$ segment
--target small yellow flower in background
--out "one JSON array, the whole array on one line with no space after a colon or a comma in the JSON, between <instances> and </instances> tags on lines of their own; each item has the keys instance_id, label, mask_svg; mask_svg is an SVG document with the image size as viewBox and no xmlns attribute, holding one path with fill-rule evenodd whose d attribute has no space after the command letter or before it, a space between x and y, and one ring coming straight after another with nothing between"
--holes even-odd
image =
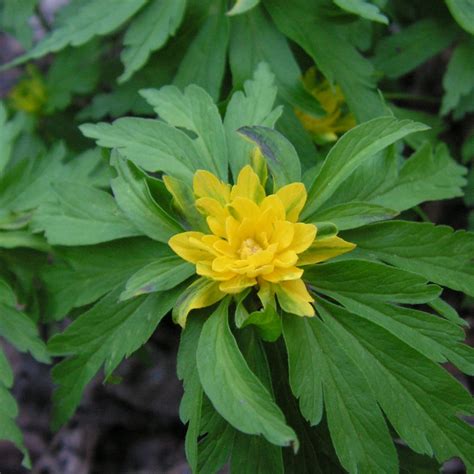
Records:
<instances>
[{"instance_id":1,"label":"small yellow flower in background","mask_svg":"<svg viewBox=\"0 0 474 474\"><path fill-rule=\"evenodd\" d=\"M169 245L177 255L196 266L196 273L202 277L193 284L195 290L186 301L185 308L178 321L183 326L190 310L211 305L228 295L235 295L251 287L258 287L258 296L263 305L273 304L275 294L281 306L287 312L301 316L311 316L315 314L312 304L313 300L302 278L304 270L299 266L316 263L351 250L355 246L337 237L327 239L324 251L316 244L316 225L298 222L299 215L305 205L307 194L303 183L292 183L267 196L263 185L251 166L247 165L241 170L236 184L232 186L221 181L210 172L198 170L193 181L196 208L205 216L210 233L190 231L174 235L169 241Z\"/></svg>"},{"instance_id":2,"label":"small yellow flower in background","mask_svg":"<svg viewBox=\"0 0 474 474\"><path fill-rule=\"evenodd\" d=\"M8 96L12 107L17 110L21 110L33 114L39 113L43 108L47 100L46 87L39 71L32 65L27 65L27 71L28 77L23 79L13 87Z\"/></svg>"},{"instance_id":3,"label":"small yellow flower in background","mask_svg":"<svg viewBox=\"0 0 474 474\"><path fill-rule=\"evenodd\" d=\"M336 141L339 135L352 128L356 125L355 119L348 109L342 92L339 86L335 85L333 86L317 71L315 67L311 67L305 74L303 80L305 88L317 99L327 114L321 118L316 118L305 112L299 109L295 109L295 113L306 130L311 133L315 141L322 144L328 142Z\"/></svg>"}]
</instances>

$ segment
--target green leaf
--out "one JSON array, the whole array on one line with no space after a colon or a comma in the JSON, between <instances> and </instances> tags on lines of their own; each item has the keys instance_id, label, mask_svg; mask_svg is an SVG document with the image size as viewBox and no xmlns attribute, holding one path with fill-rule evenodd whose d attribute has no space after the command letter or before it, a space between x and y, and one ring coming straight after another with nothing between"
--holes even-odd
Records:
<instances>
[{"instance_id":1,"label":"green leaf","mask_svg":"<svg viewBox=\"0 0 474 474\"><path fill-rule=\"evenodd\" d=\"M97 41L92 41L82 46L75 48L67 48L55 56L55 59L49 69L46 77L47 113L65 109L70 103L74 95L84 95L90 93L96 88L100 74L100 56L101 52L100 45Z\"/></svg>"},{"instance_id":2,"label":"green leaf","mask_svg":"<svg viewBox=\"0 0 474 474\"><path fill-rule=\"evenodd\" d=\"M387 17L381 13L378 6L364 0L333 0L335 4L344 10L349 12L360 16L365 19L377 22L384 24L388 24L389 22Z\"/></svg>"},{"instance_id":3,"label":"green leaf","mask_svg":"<svg viewBox=\"0 0 474 474\"><path fill-rule=\"evenodd\" d=\"M174 35L182 20L186 6L186 0L152 0L132 21L126 32L124 39L124 48L121 53L121 58L125 68L123 73L118 79L118 83L127 81L130 77L146 63L151 53L161 48L166 42L170 36Z\"/></svg>"},{"instance_id":4,"label":"green leaf","mask_svg":"<svg viewBox=\"0 0 474 474\"><path fill-rule=\"evenodd\" d=\"M85 136L95 139L98 145L108 148L116 148L125 157L137 165L148 171L153 172L161 171L191 183L194 171L203 167L200 163L199 153L195 144L185 133L161 121L137 118L121 118L111 124L101 123L96 125L90 124L81 125L80 129Z\"/></svg>"},{"instance_id":5,"label":"green leaf","mask_svg":"<svg viewBox=\"0 0 474 474\"><path fill-rule=\"evenodd\" d=\"M10 393L7 387L0 383L0 440L10 441L20 450L23 455L22 465L28 469L31 469L31 462L24 442L22 433L14 421L18 414L18 406L16 400ZM3 358L3 352L0 349L0 355L1 353Z\"/></svg>"},{"instance_id":6,"label":"green leaf","mask_svg":"<svg viewBox=\"0 0 474 474\"><path fill-rule=\"evenodd\" d=\"M382 100L376 89L375 76L372 64L358 52L352 44L338 31L337 24L328 15L320 15L317 6L304 0L294 0L290 3L284 0L267 0L265 4L278 28L289 38L299 44L313 60L318 68L331 83L335 82L341 87L350 109L360 122L385 114L385 108ZM348 69L351 73L347 74Z\"/></svg>"},{"instance_id":7,"label":"green leaf","mask_svg":"<svg viewBox=\"0 0 474 474\"><path fill-rule=\"evenodd\" d=\"M458 24L466 31L471 34L474 34L474 6L472 0L445 0L448 7L452 15Z\"/></svg>"},{"instance_id":8,"label":"green leaf","mask_svg":"<svg viewBox=\"0 0 474 474\"><path fill-rule=\"evenodd\" d=\"M328 302L319 301L318 307L323 316L325 325L349 354L368 379L373 393L388 419L399 435L414 451L436 457L441 463L455 456L462 458L469 472L474 466L474 454L471 448L474 441L474 429L459 419L460 414L472 412L473 408L471 395L451 376L443 369L378 326Z\"/></svg>"},{"instance_id":9,"label":"green leaf","mask_svg":"<svg viewBox=\"0 0 474 474\"><path fill-rule=\"evenodd\" d=\"M21 44L23 48L27 49L31 47L33 40L33 31L28 20L33 16L38 0L24 0L20 2L12 1L4 1L0 7L0 18L1 30L14 36Z\"/></svg>"},{"instance_id":10,"label":"green leaf","mask_svg":"<svg viewBox=\"0 0 474 474\"><path fill-rule=\"evenodd\" d=\"M169 256L153 262L140 269L128 279L125 289L120 296L121 301L138 296L143 294L168 290L173 288L194 274L195 274L195 266L183 261L182 259L176 256Z\"/></svg>"},{"instance_id":11,"label":"green leaf","mask_svg":"<svg viewBox=\"0 0 474 474\"><path fill-rule=\"evenodd\" d=\"M341 466L334 451L325 422L320 423L318 427L311 427L302 416L299 409L297 400L293 397L288 381L287 355L283 344L275 343L265 347L268 356L278 402L283 408L286 415L294 427L299 439L302 441L300 450L295 454L288 450L283 450L284 464L285 473L292 474L307 473L323 474L327 473L336 474L342 474L346 472Z\"/></svg>"},{"instance_id":12,"label":"green leaf","mask_svg":"<svg viewBox=\"0 0 474 474\"><path fill-rule=\"evenodd\" d=\"M200 318L191 318L182 332L181 335L177 360L177 374L179 379L183 381L184 393L180 405L179 412L181 421L188 424L185 441L185 450L187 460L193 472L197 472L198 456L198 441L200 433L201 417L201 409L203 397L203 393L196 364L196 353L199 339L204 321Z\"/></svg>"},{"instance_id":13,"label":"green leaf","mask_svg":"<svg viewBox=\"0 0 474 474\"><path fill-rule=\"evenodd\" d=\"M54 405L53 424L56 428L62 425L72 414L80 401L84 388L103 364L105 377L110 376L120 362L146 343L162 319L173 306L179 291L169 291L140 297L127 302L118 302L121 289L117 288L106 296L88 311L83 314L70 325L64 333L53 336L47 345L52 354L73 356L59 363L53 370L53 379L59 386L54 395Z\"/></svg>"},{"instance_id":14,"label":"green leaf","mask_svg":"<svg viewBox=\"0 0 474 474\"><path fill-rule=\"evenodd\" d=\"M7 111L3 103L0 100L0 173L2 172L10 160L13 145L16 139L19 135L26 124L26 115L18 113L10 120L8 120Z\"/></svg>"},{"instance_id":15,"label":"green leaf","mask_svg":"<svg viewBox=\"0 0 474 474\"><path fill-rule=\"evenodd\" d=\"M447 114L457 106L464 96L468 95L474 88L474 74L472 74L472 58L474 45L474 41L472 38L459 44L452 54L445 74L443 78L443 87L445 91L442 102L441 111L443 115ZM474 13L473 15L473 35L474 33ZM474 8L474 2L471 7Z\"/></svg>"},{"instance_id":16,"label":"green leaf","mask_svg":"<svg viewBox=\"0 0 474 474\"><path fill-rule=\"evenodd\" d=\"M419 66L435 55L447 48L453 41L458 34L457 29L450 23L444 20L442 21L432 18L425 18L404 28L399 32L393 35L382 38L376 45L374 61L375 67L384 72L389 78L397 78L411 71Z\"/></svg>"},{"instance_id":17,"label":"green leaf","mask_svg":"<svg viewBox=\"0 0 474 474\"><path fill-rule=\"evenodd\" d=\"M111 184L114 195L118 205L131 222L142 232L149 237L160 242L167 243L170 237L175 234L183 231L181 225L174 219L156 202L152 196L144 173L134 165L118 156L116 156L112 163L118 174L117 178L113 179Z\"/></svg>"},{"instance_id":18,"label":"green leaf","mask_svg":"<svg viewBox=\"0 0 474 474\"><path fill-rule=\"evenodd\" d=\"M262 125L268 127L273 127L281 112L281 108L274 109L273 106L277 93L277 89L274 84L274 77L269 70L268 66L262 63L258 67L255 72L252 80L246 81L244 85L244 91L238 91L233 94L227 108L224 120L224 125L229 155L229 162L233 176L236 179L240 171L245 165L250 163L250 157L253 146L246 142L238 135L237 130L244 126Z\"/></svg>"},{"instance_id":19,"label":"green leaf","mask_svg":"<svg viewBox=\"0 0 474 474\"><path fill-rule=\"evenodd\" d=\"M225 9L225 2L218 0L214 0L211 5L205 21L197 35L192 41L180 65L174 80L174 84L182 88L193 83L205 89L216 102L218 101L222 82L225 70L227 48L229 37L229 27L228 18L224 15Z\"/></svg>"},{"instance_id":20,"label":"green leaf","mask_svg":"<svg viewBox=\"0 0 474 474\"><path fill-rule=\"evenodd\" d=\"M427 285L426 279L413 273L386 265L364 260L341 260L341 261L311 266L304 270L304 278L318 291L330 296L337 294L356 299L360 296L369 297L374 301L404 303L416 304L428 302L440 295L440 288L435 285Z\"/></svg>"},{"instance_id":21,"label":"green leaf","mask_svg":"<svg viewBox=\"0 0 474 474\"><path fill-rule=\"evenodd\" d=\"M337 294L332 296L350 311L384 328L396 337L434 362L443 363L450 361L466 373L470 374L474 373L474 349L461 343L465 336L463 330L451 322L425 312L384 303L375 302L363 295L348 297Z\"/></svg>"},{"instance_id":22,"label":"green leaf","mask_svg":"<svg viewBox=\"0 0 474 474\"><path fill-rule=\"evenodd\" d=\"M41 251L46 252L50 251L50 247L47 243L44 238L40 236L34 235L27 231L20 231L8 231L4 232L0 231L0 248L5 248L9 249L21 247L30 248Z\"/></svg>"},{"instance_id":23,"label":"green leaf","mask_svg":"<svg viewBox=\"0 0 474 474\"><path fill-rule=\"evenodd\" d=\"M452 159L446 146L441 144L433 151L430 145L426 143L399 166L397 157L390 151L384 155L377 155L371 158L362 165L347 179L342 183L327 202L322 205L320 213L330 208L360 200L399 211L403 211L423 202L451 198L462 195L462 187L465 183L464 175L466 170Z\"/></svg>"},{"instance_id":24,"label":"green leaf","mask_svg":"<svg viewBox=\"0 0 474 474\"><path fill-rule=\"evenodd\" d=\"M231 22L231 33L229 51L229 59L234 87L240 87L248 78L252 77L254 71L261 62L267 62L275 76L279 94L283 99L303 110L316 116L324 115L325 111L313 96L303 87L302 72L284 35L272 23L261 7L257 7L246 14L233 18Z\"/></svg>"},{"instance_id":25,"label":"green leaf","mask_svg":"<svg viewBox=\"0 0 474 474\"><path fill-rule=\"evenodd\" d=\"M379 205L363 202L356 202L352 202L338 205L320 210L311 216L311 221L317 223L327 221L332 223L337 226L338 230L345 230L360 227L372 222L383 220L390 219L396 216L398 212L392 209L389 209Z\"/></svg>"},{"instance_id":26,"label":"green leaf","mask_svg":"<svg viewBox=\"0 0 474 474\"><path fill-rule=\"evenodd\" d=\"M197 363L200 379L205 392L218 412L234 427L247 434L261 434L271 443L282 446L297 446L297 440L294 431L286 425L283 414L273 400L269 392L249 368L238 348L237 344L230 330L228 323L228 302L224 301L204 324L200 338L197 353Z\"/></svg>"},{"instance_id":27,"label":"green leaf","mask_svg":"<svg viewBox=\"0 0 474 474\"><path fill-rule=\"evenodd\" d=\"M290 381L294 393L304 397L300 404L303 415L307 418L313 416L311 423L320 422L322 397L323 398L327 415L329 429L336 452L344 468L351 473L362 472L377 472L398 473L398 465L396 452L383 416L371 392L371 388L364 373L352 359L343 346L317 318L298 318L288 314L284 319L284 331L290 362ZM311 365L319 370L313 370L314 379L312 383L305 380L309 377L305 369ZM311 402L310 397L316 398Z\"/></svg>"},{"instance_id":28,"label":"green leaf","mask_svg":"<svg viewBox=\"0 0 474 474\"><path fill-rule=\"evenodd\" d=\"M159 90L149 89L140 91L141 95L151 104L159 117L175 127L185 129L196 135L194 142L199 153L201 166L219 176L222 180L227 181L228 173L227 146L221 118L218 110L211 97L202 88L190 84L183 93L176 86L165 86Z\"/></svg>"},{"instance_id":29,"label":"green leaf","mask_svg":"<svg viewBox=\"0 0 474 474\"><path fill-rule=\"evenodd\" d=\"M90 120L98 120L106 118L104 117L118 118L129 114L137 116L153 116L153 110L139 94L138 91L145 87L149 87L151 83L156 87L170 83L172 79L177 58L170 58L161 51L159 57L154 57L127 82L119 84L115 83L107 84L110 89L106 92L99 92L95 94L88 105L81 109L76 118L81 121Z\"/></svg>"},{"instance_id":30,"label":"green leaf","mask_svg":"<svg viewBox=\"0 0 474 474\"><path fill-rule=\"evenodd\" d=\"M240 306L240 318L238 318L236 310L236 324L239 329L252 325L256 328L260 336L264 341L273 342L277 340L280 336L282 331L281 324L281 318L274 307L269 304L263 310L255 311L249 314L242 303Z\"/></svg>"},{"instance_id":31,"label":"green leaf","mask_svg":"<svg viewBox=\"0 0 474 474\"><path fill-rule=\"evenodd\" d=\"M141 233L127 218L120 210L111 195L104 191L88 186L71 182L59 182L52 186L57 197L57 201L42 204L33 218L32 227L35 232L44 231L49 242L54 245L89 245L127 237L140 235Z\"/></svg>"},{"instance_id":32,"label":"green leaf","mask_svg":"<svg viewBox=\"0 0 474 474\"><path fill-rule=\"evenodd\" d=\"M266 160L274 179L274 189L276 190L288 184L301 181L301 168L298 156L293 146L285 137L275 130L266 127L258 126L251 126L239 128L238 133L257 146Z\"/></svg>"},{"instance_id":33,"label":"green leaf","mask_svg":"<svg viewBox=\"0 0 474 474\"><path fill-rule=\"evenodd\" d=\"M358 248L363 250L371 256L420 275L436 283L474 296L474 270L472 263L474 256L474 234L463 230L455 232L448 226L436 226L430 223L421 223L401 221L394 221L369 225L363 229L346 232L343 237L357 244Z\"/></svg>"},{"instance_id":34,"label":"green leaf","mask_svg":"<svg viewBox=\"0 0 474 474\"><path fill-rule=\"evenodd\" d=\"M398 120L392 117L381 117L362 124L347 132L331 149L319 173L309 189L307 203L302 215L305 220L312 214L327 200L331 197L341 183L364 162L385 148L408 134L428 129L425 125L407 120Z\"/></svg>"},{"instance_id":35,"label":"green leaf","mask_svg":"<svg viewBox=\"0 0 474 474\"><path fill-rule=\"evenodd\" d=\"M52 319L59 319L67 315L70 309L92 303L119 285L124 286L126 281L139 270L152 262L173 255L168 246L146 238L133 238L85 247L71 247L55 248L57 258L62 258L44 271L43 276L48 288L48 307L46 313Z\"/></svg>"},{"instance_id":36,"label":"green leaf","mask_svg":"<svg viewBox=\"0 0 474 474\"><path fill-rule=\"evenodd\" d=\"M227 12L227 15L231 16L236 15L240 15L243 13L245 13L254 8L259 4L260 0L236 0L234 4L231 9Z\"/></svg>"},{"instance_id":37,"label":"green leaf","mask_svg":"<svg viewBox=\"0 0 474 474\"><path fill-rule=\"evenodd\" d=\"M50 53L59 51L67 46L77 47L83 45L95 36L101 36L110 33L118 28L131 17L145 4L147 0L87 0L79 2L74 2L66 7L62 12L61 19L54 30L35 46L32 50L0 68L0 70L21 64L32 59L38 58Z\"/></svg>"}]
</instances>

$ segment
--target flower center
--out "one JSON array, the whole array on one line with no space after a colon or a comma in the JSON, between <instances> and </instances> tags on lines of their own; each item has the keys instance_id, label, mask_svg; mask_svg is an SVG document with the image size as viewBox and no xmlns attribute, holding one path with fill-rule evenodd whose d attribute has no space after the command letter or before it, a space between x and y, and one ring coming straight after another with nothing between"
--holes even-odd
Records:
<instances>
[{"instance_id":1,"label":"flower center","mask_svg":"<svg viewBox=\"0 0 474 474\"><path fill-rule=\"evenodd\" d=\"M243 241L241 246L239 250L240 257L241 259L245 259L261 251L262 247L252 238L248 238Z\"/></svg>"}]
</instances>

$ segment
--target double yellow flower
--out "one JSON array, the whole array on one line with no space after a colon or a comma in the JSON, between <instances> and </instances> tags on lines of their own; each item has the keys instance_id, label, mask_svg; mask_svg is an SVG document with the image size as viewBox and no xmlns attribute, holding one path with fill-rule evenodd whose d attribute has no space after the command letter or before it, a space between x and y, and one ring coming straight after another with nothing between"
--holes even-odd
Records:
<instances>
[{"instance_id":1,"label":"double yellow flower","mask_svg":"<svg viewBox=\"0 0 474 474\"><path fill-rule=\"evenodd\" d=\"M265 188L251 166L247 165L240 172L236 184L232 186L221 181L208 171L197 171L194 177L193 186L197 209L205 216L210 233L190 231L175 235L169 241L169 245L177 255L196 266L196 273L201 276L201 282L197 282L194 296L188 303L180 322L183 326L188 312L192 309L203 307L213 304L227 295L237 294L252 286L258 289L258 296L263 306L273 303L275 294L283 311L302 316L314 316L313 300L302 278L304 270L299 267L320 262L351 250L355 246L335 236L320 241L316 240L317 228L314 224L298 222L299 216L306 202L307 194L303 183L292 183L281 188L274 194L266 195Z\"/></svg>"}]
</instances>

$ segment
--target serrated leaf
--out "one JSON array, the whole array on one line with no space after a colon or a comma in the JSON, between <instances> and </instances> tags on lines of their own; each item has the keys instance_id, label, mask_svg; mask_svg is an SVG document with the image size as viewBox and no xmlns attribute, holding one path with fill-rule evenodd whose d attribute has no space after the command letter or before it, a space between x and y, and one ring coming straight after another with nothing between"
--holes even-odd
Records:
<instances>
[{"instance_id":1,"label":"serrated leaf","mask_svg":"<svg viewBox=\"0 0 474 474\"><path fill-rule=\"evenodd\" d=\"M60 51L67 46L81 46L87 42L95 36L102 36L115 30L131 17L145 4L147 0L87 0L83 2L76 2L68 7L71 11L61 16L62 21L54 30L35 46L32 50L0 68L5 69L45 55L49 53Z\"/></svg>"},{"instance_id":2,"label":"serrated leaf","mask_svg":"<svg viewBox=\"0 0 474 474\"><path fill-rule=\"evenodd\" d=\"M156 202L152 196L144 173L134 165L117 155L112 163L119 175L111 181L111 186L118 205L123 212L134 225L138 229L150 238L160 242L167 243L170 237L175 234L183 231L181 225L172 217Z\"/></svg>"},{"instance_id":3,"label":"serrated leaf","mask_svg":"<svg viewBox=\"0 0 474 474\"><path fill-rule=\"evenodd\" d=\"M18 406L15 399L4 384L0 383L0 440L4 440L12 442L21 452L23 455L22 465L28 469L31 469L31 463L28 452L25 446L22 433L16 424L15 419L18 414ZM0 348L0 353L2 358L4 357L3 353Z\"/></svg>"},{"instance_id":4,"label":"serrated leaf","mask_svg":"<svg viewBox=\"0 0 474 474\"><path fill-rule=\"evenodd\" d=\"M281 108L274 109L273 105L276 98L277 90L274 84L274 77L266 64L260 63L254 74L253 79L245 82L243 92L239 91L233 94L227 108L224 120L224 125L229 154L229 162L233 176L236 178L243 167L250 162L251 151L253 147L247 143L238 135L237 130L244 126L249 126L260 125L268 127L273 127L281 112Z\"/></svg>"},{"instance_id":5,"label":"serrated leaf","mask_svg":"<svg viewBox=\"0 0 474 474\"><path fill-rule=\"evenodd\" d=\"M173 288L191 276L195 274L195 266L183 261L178 256L168 256L151 263L142 268L132 275L127 281L125 289L120 296L121 301L143 294L168 290Z\"/></svg>"},{"instance_id":6,"label":"serrated leaf","mask_svg":"<svg viewBox=\"0 0 474 474\"><path fill-rule=\"evenodd\" d=\"M328 295L338 294L356 299L361 296L370 297L373 301L416 304L430 302L440 294L440 288L435 285L427 285L426 279L416 274L390 266L366 260L358 260L354 259L316 265L306 268L303 278L311 284L316 290Z\"/></svg>"},{"instance_id":7,"label":"serrated leaf","mask_svg":"<svg viewBox=\"0 0 474 474\"><path fill-rule=\"evenodd\" d=\"M293 0L290 4L284 0L274 0L265 2L265 4L278 28L289 38L299 44L313 60L318 68L331 83L336 82L341 88L350 109L360 122L386 114L383 102L376 89L375 75L372 64L358 52L352 44L338 31L337 26L327 15L320 15L316 6L303 0ZM348 69L351 73L347 74Z\"/></svg>"},{"instance_id":8,"label":"serrated leaf","mask_svg":"<svg viewBox=\"0 0 474 474\"><path fill-rule=\"evenodd\" d=\"M58 200L42 204L34 216L32 222L33 232L44 231L49 242L54 245L89 245L143 234L127 218L118 207L113 198L109 193L92 187L72 182L60 182L52 185Z\"/></svg>"},{"instance_id":9,"label":"serrated leaf","mask_svg":"<svg viewBox=\"0 0 474 474\"><path fill-rule=\"evenodd\" d=\"M91 379L104 364L105 379L113 372L120 362L146 343L162 319L173 306L179 291L171 291L139 297L127 302L118 302L121 289L117 288L102 299L88 311L83 314L70 325L64 333L53 336L47 345L52 354L73 356L59 363L53 370L53 378L59 386L54 395L54 405L53 424L56 428L62 425L73 413L80 401L84 389Z\"/></svg>"},{"instance_id":10,"label":"serrated leaf","mask_svg":"<svg viewBox=\"0 0 474 474\"><path fill-rule=\"evenodd\" d=\"M145 238L133 238L85 247L56 248L56 258L60 257L60 261L45 270L42 275L47 285L49 296L48 307L46 312L51 319L59 319L66 316L70 309L92 303L119 285L125 286L125 282L137 271L156 260L166 257L173 256L168 246Z\"/></svg>"},{"instance_id":11,"label":"serrated leaf","mask_svg":"<svg viewBox=\"0 0 474 474\"><path fill-rule=\"evenodd\" d=\"M445 226L436 226L430 223L421 223L402 221L395 221L369 225L363 229L350 231L344 237L357 244L359 248L369 253L371 256L423 276L431 281L466 293L474 296L474 270L472 263L474 256L474 234L463 230L455 232L452 228Z\"/></svg>"},{"instance_id":12,"label":"serrated leaf","mask_svg":"<svg viewBox=\"0 0 474 474\"><path fill-rule=\"evenodd\" d=\"M246 126L238 129L238 133L244 137L259 148L266 160L274 179L274 189L276 190L288 184L301 181L301 168L298 156L293 146L285 137L275 130L267 127L257 126Z\"/></svg>"},{"instance_id":13,"label":"serrated leaf","mask_svg":"<svg viewBox=\"0 0 474 474\"><path fill-rule=\"evenodd\" d=\"M470 34L474 34L474 16L473 5L472 0L445 0L448 7L452 15L458 24L465 30Z\"/></svg>"},{"instance_id":14,"label":"serrated leaf","mask_svg":"<svg viewBox=\"0 0 474 474\"><path fill-rule=\"evenodd\" d=\"M200 338L197 353L197 365L201 382L205 392L218 412L234 427L247 434L262 434L266 439L274 444L284 446L297 445L296 435L291 428L286 425L283 414L273 400L269 392L249 368L238 348L237 344L230 330L227 317L228 302L224 301L204 324Z\"/></svg>"},{"instance_id":15,"label":"serrated leaf","mask_svg":"<svg viewBox=\"0 0 474 474\"><path fill-rule=\"evenodd\" d=\"M371 382L372 392L392 425L404 441L416 452L436 457L441 463L455 456L461 457L466 464L467 470L472 470L474 462L474 454L471 448L474 441L474 430L458 418L461 414L473 411L472 398L464 388L443 369L397 339L381 328L366 320L361 319L341 308L327 302L319 301L319 310L322 314L326 326L346 350Z\"/></svg>"},{"instance_id":16,"label":"serrated leaf","mask_svg":"<svg viewBox=\"0 0 474 474\"><path fill-rule=\"evenodd\" d=\"M36 360L46 363L50 361L49 357L44 344L39 337L37 327L30 318L24 313L14 308L0 303L0 335L6 339L21 352L30 352Z\"/></svg>"},{"instance_id":17,"label":"serrated leaf","mask_svg":"<svg viewBox=\"0 0 474 474\"><path fill-rule=\"evenodd\" d=\"M381 13L378 6L364 0L333 0L335 4L344 10L349 12L360 16L365 19L377 22L384 24L388 24L389 22L387 17Z\"/></svg>"},{"instance_id":18,"label":"serrated leaf","mask_svg":"<svg viewBox=\"0 0 474 474\"><path fill-rule=\"evenodd\" d=\"M316 416L310 420L313 424L320 421L322 397L324 391L324 402L332 441L341 463L350 473L365 472L377 472L398 473L397 456L382 414L371 394L371 389L363 373L340 343L326 328L318 318L298 318L288 315L284 319L284 331L290 362L290 379L294 393L304 397L300 406L305 417ZM302 365L306 366L314 362L318 368L315 381L310 385L303 383L308 374L301 371ZM316 401L311 405L310 397L315 397ZM298 361L298 357L305 358Z\"/></svg>"},{"instance_id":19,"label":"serrated leaf","mask_svg":"<svg viewBox=\"0 0 474 474\"><path fill-rule=\"evenodd\" d=\"M149 89L140 91L141 95L151 104L159 117L175 127L186 129L196 135L194 142L200 154L201 166L219 176L222 180L227 181L228 169L227 147L226 140L221 118L217 107L207 92L201 88L191 84L182 93L176 86L165 86L159 90Z\"/></svg>"},{"instance_id":20,"label":"serrated leaf","mask_svg":"<svg viewBox=\"0 0 474 474\"><path fill-rule=\"evenodd\" d=\"M472 72L472 60L474 44L474 40L472 38L459 44L455 49L451 57L445 74L443 78L443 87L445 91L442 102L441 113L445 115L455 108L463 97L469 94L474 88L474 75ZM473 35L474 33L474 13L473 15ZM474 8L474 2L471 7Z\"/></svg>"},{"instance_id":21,"label":"serrated leaf","mask_svg":"<svg viewBox=\"0 0 474 474\"><path fill-rule=\"evenodd\" d=\"M387 36L377 42L375 51L374 64L376 68L382 71L390 78L397 78L409 72L449 46L451 42L455 39L458 33L456 28L448 22L439 20L432 18L425 18L404 28L399 32L393 35Z\"/></svg>"},{"instance_id":22,"label":"serrated leaf","mask_svg":"<svg viewBox=\"0 0 474 474\"><path fill-rule=\"evenodd\" d=\"M196 36L191 42L185 55L182 60L174 80L174 84L182 88L193 83L205 89L210 95L214 101L218 101L222 82L225 70L227 48L229 37L229 27L228 18L224 15L225 9L225 3L219 0L214 0L211 5L205 21Z\"/></svg>"},{"instance_id":23,"label":"serrated leaf","mask_svg":"<svg viewBox=\"0 0 474 474\"><path fill-rule=\"evenodd\" d=\"M124 48L121 53L121 59L125 68L123 73L118 79L119 83L127 81L130 77L146 63L151 53L161 48L166 42L170 36L174 35L182 20L186 6L186 0L152 0L132 21L125 34L124 41Z\"/></svg>"},{"instance_id":24,"label":"serrated leaf","mask_svg":"<svg viewBox=\"0 0 474 474\"><path fill-rule=\"evenodd\" d=\"M398 120L392 117L381 117L359 125L343 135L333 147L326 158L319 173L308 191L308 198L306 206L302 214L302 218L307 218L312 214L326 201L331 197L341 183L364 162L385 148L408 134L428 129L425 125L407 120Z\"/></svg>"},{"instance_id":25,"label":"serrated leaf","mask_svg":"<svg viewBox=\"0 0 474 474\"><path fill-rule=\"evenodd\" d=\"M193 172L201 168L198 151L192 140L183 132L161 121L157 120L134 118L121 118L111 124L101 123L96 125L90 124L81 125L80 129L85 136L95 139L98 145L108 148L116 148L125 157L137 165L150 172L162 171L188 182L192 180Z\"/></svg>"}]
</instances>

